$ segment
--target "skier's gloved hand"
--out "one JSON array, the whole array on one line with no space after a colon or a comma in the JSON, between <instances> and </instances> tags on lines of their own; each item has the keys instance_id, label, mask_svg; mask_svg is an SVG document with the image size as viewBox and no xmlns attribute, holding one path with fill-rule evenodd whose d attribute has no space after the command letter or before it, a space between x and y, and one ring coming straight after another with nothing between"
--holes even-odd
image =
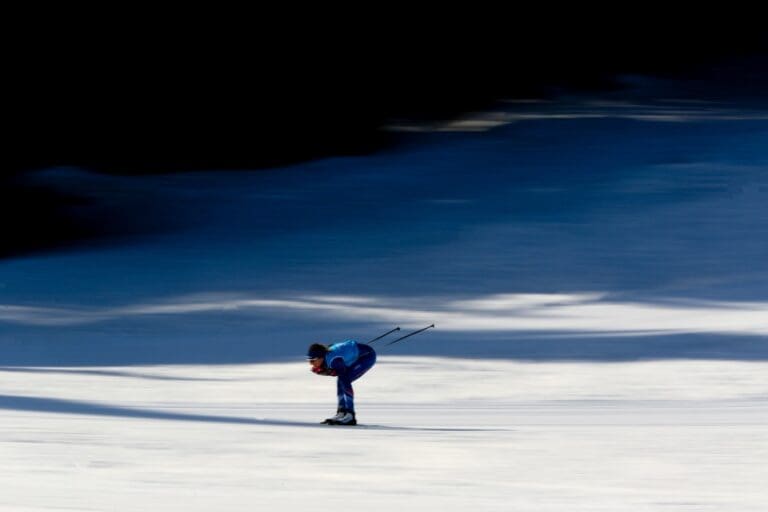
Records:
<instances>
[{"instance_id":1,"label":"skier's gloved hand","mask_svg":"<svg viewBox=\"0 0 768 512\"><path fill-rule=\"evenodd\" d=\"M336 372L332 369L327 367L313 367L312 366L311 371L319 375L335 376Z\"/></svg>"}]
</instances>

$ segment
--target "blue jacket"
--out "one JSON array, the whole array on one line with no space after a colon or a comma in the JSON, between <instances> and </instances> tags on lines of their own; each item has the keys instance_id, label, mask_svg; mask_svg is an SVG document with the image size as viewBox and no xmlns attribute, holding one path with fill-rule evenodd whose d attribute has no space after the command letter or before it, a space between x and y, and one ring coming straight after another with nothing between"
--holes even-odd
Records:
<instances>
[{"instance_id":1,"label":"blue jacket","mask_svg":"<svg viewBox=\"0 0 768 512\"><path fill-rule=\"evenodd\" d=\"M330 345L325 357L325 362L327 367L337 370L351 366L359 358L359 352L358 343L352 339Z\"/></svg>"}]
</instances>

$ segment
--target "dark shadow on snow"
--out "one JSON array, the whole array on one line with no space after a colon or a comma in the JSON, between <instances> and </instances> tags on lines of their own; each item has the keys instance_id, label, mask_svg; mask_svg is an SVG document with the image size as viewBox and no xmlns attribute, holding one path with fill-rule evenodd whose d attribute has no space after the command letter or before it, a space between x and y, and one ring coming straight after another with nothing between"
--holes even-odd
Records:
<instances>
[{"instance_id":1,"label":"dark shadow on snow","mask_svg":"<svg viewBox=\"0 0 768 512\"><path fill-rule=\"evenodd\" d=\"M41 368L19 367L0 367L0 372L15 373L34 373L55 374L78 375L117 377L137 379L167 381L221 381L226 379L181 377L162 375L156 375L126 371L104 370L68 369L58 368Z\"/></svg>"},{"instance_id":2,"label":"dark shadow on snow","mask_svg":"<svg viewBox=\"0 0 768 512\"><path fill-rule=\"evenodd\" d=\"M88 191L95 201L145 214L154 226L169 222L187 225L189 230L101 256L75 253L63 259L15 259L0 266L0 305L121 309L145 298L240 292L259 298L274 298L281 293L404 298L435 297L471 298L501 293L554 293L607 292L652 305L665 298L765 302L768 226L765 197L766 119L662 123L621 118L565 119L518 122L483 134L428 134L427 140L373 158L325 160L272 173L188 174L147 180L98 176L81 171L37 173L29 186L51 186L63 193ZM222 364L300 361L309 342L368 339L392 327L369 317L307 317L292 310L135 316L90 324L51 327L8 322L0 324L0 367L126 366L145 364ZM547 333L445 332L438 323L437 330L381 351L386 355L466 357L540 361L622 361L667 359L768 360L767 337L719 334ZM75 203L86 213L101 211L99 205ZM35 239L37 230L23 230Z\"/></svg>"},{"instance_id":3,"label":"dark shadow on snow","mask_svg":"<svg viewBox=\"0 0 768 512\"><path fill-rule=\"evenodd\" d=\"M288 427L319 428L330 428L329 426L311 422L292 421L275 419L260 419L241 417L178 413L135 408L130 408L105 405L81 401L9 395L0 395L0 409L33 412L98 416L105 416L121 418L200 422L209 423ZM429 427L407 427L376 425L360 425L360 428L382 430L426 431L476 431L480 432L505 429L488 429Z\"/></svg>"}]
</instances>

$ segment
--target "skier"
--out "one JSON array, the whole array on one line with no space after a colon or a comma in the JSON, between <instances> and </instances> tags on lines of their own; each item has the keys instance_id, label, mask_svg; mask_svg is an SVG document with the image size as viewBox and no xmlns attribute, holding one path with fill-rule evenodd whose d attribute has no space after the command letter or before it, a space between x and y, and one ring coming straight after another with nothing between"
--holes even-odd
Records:
<instances>
[{"instance_id":1,"label":"skier","mask_svg":"<svg viewBox=\"0 0 768 512\"><path fill-rule=\"evenodd\" d=\"M376 353L373 348L368 345L359 343L353 340L348 340L328 346L318 343L311 344L306 355L311 367L311 371L317 374L337 377L337 391L338 405L337 414L333 417L327 419L321 423L336 425L357 425L354 406L354 394L352 383L368 371L376 363Z\"/></svg>"}]
</instances>

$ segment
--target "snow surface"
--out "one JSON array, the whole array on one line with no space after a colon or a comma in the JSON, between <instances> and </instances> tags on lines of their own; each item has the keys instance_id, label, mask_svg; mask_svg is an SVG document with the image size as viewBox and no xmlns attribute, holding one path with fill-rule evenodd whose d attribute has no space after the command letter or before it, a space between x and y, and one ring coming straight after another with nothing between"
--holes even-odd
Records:
<instances>
[{"instance_id":1,"label":"snow surface","mask_svg":"<svg viewBox=\"0 0 768 512\"><path fill-rule=\"evenodd\" d=\"M334 159L269 171L126 177L96 175L80 169L47 169L27 178L36 185L86 195L80 215L98 216L116 210L144 212L158 229L101 244L0 262L0 510L384 510L625 511L674 510L765 511L768 495L768 126L765 106L675 99L675 86L654 84L653 95L516 104L442 127L414 128L411 141L393 151L369 157ZM309 342L372 338L399 324L404 333L434 323L438 327L391 347L381 347L378 366L356 383L359 429L322 426L317 423L334 412L335 381L311 374L302 356Z\"/></svg>"},{"instance_id":2,"label":"snow surface","mask_svg":"<svg viewBox=\"0 0 768 512\"><path fill-rule=\"evenodd\" d=\"M543 363L385 356L357 386L359 428L321 426L316 423L333 412L334 379L314 376L303 363L239 365L58 368L4 368L1 373L3 421L0 431L3 456L1 510L240 510L247 508L286 510L333 510L339 504L369 510L414 509L447 510L764 510L768 445L765 364L749 362L677 361L630 363Z\"/></svg>"}]
</instances>

